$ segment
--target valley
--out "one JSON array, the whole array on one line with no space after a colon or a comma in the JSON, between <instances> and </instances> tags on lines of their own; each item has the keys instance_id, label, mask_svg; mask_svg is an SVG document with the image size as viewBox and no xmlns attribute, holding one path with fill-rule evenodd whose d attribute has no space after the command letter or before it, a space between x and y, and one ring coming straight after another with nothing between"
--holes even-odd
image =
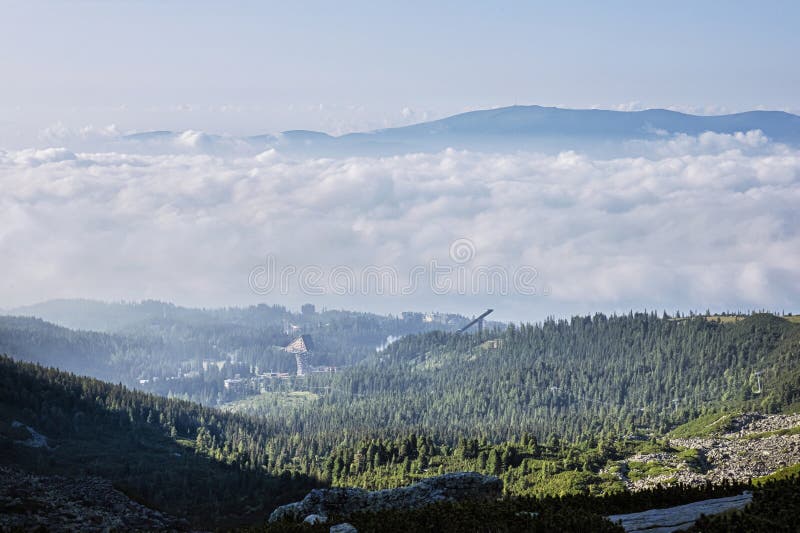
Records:
<instances>
[{"instance_id":1,"label":"valley","mask_svg":"<svg viewBox=\"0 0 800 533\"><path fill-rule=\"evenodd\" d=\"M563 517L550 498L571 498L590 523L599 502L613 498L621 513L755 490L790 481L800 462L799 376L800 323L770 314L754 314L734 320L718 320L701 315L676 319L651 313L632 313L486 328L481 332L459 334L440 330L402 335L381 350L364 350L360 360L335 371L264 380L258 390L238 397L219 395L208 407L183 400L197 393L154 395L137 382L115 385L5 358L2 365L3 394L0 398L0 433L7 468L25 468L32 475L92 476L104 479L136 501L196 527L232 528L263 523L278 505L297 501L312 488L393 489L463 471L496 478L503 492L496 511L501 522L534 508ZM98 378L118 364L101 347L143 343L154 337L63 329L40 320L1 318L0 344L13 351L26 338L28 346L42 347L41 363L75 365L87 354L102 364L93 367ZM272 344L259 353L251 347L250 364L260 366L276 357L293 358ZM161 347L182 340L184 328L159 328ZM218 335L198 338L199 353L206 353L227 340ZM319 356L326 362L347 360L333 348ZM353 520L369 531L367 514L356 512ZM28 347L10 356L38 360ZM402 508L389 511L410 520L408 512L429 512ZM374 337L397 330L397 321L387 321L392 330L376 329ZM281 531L290 525L276 522L267 529ZM221 369L209 363L201 376ZM318 333L323 345L335 339ZM195 331L221 330L209 324ZM476 504L457 500L459 508ZM208 387L204 377L195 386Z\"/></svg>"}]
</instances>

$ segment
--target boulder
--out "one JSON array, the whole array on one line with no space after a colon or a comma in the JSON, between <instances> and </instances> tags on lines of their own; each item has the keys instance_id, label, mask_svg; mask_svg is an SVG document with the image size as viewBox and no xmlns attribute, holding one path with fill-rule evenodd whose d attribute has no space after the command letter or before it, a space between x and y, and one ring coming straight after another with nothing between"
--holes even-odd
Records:
<instances>
[{"instance_id":1,"label":"boulder","mask_svg":"<svg viewBox=\"0 0 800 533\"><path fill-rule=\"evenodd\" d=\"M689 528L703 515L712 515L736 509L742 509L752 501L752 492L746 491L740 495L706 500L663 509L656 509L635 513L607 516L610 521L621 525L627 533L669 533Z\"/></svg>"},{"instance_id":2,"label":"boulder","mask_svg":"<svg viewBox=\"0 0 800 533\"><path fill-rule=\"evenodd\" d=\"M313 489L302 501L288 504L277 508L270 516L269 521L291 520L297 522L312 514L328 516L347 516L353 513L403 509L413 509L444 501L459 501L481 499L495 499L501 497L503 482L495 476L487 476L472 472L461 472L427 478L406 487L374 491L352 488Z\"/></svg>"},{"instance_id":3,"label":"boulder","mask_svg":"<svg viewBox=\"0 0 800 533\"><path fill-rule=\"evenodd\" d=\"M329 533L358 533L358 531L352 524L348 523L343 523L335 525L330 528Z\"/></svg>"},{"instance_id":4,"label":"boulder","mask_svg":"<svg viewBox=\"0 0 800 533\"><path fill-rule=\"evenodd\" d=\"M304 518L303 522L311 525L320 524L327 522L327 516L323 515L315 514L311 514Z\"/></svg>"}]
</instances>

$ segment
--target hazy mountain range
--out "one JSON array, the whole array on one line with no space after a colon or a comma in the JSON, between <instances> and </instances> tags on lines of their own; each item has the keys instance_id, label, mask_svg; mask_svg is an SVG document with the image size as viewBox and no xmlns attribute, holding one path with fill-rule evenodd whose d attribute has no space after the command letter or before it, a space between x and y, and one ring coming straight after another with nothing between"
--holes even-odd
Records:
<instances>
[{"instance_id":1,"label":"hazy mountain range","mask_svg":"<svg viewBox=\"0 0 800 533\"><path fill-rule=\"evenodd\" d=\"M213 134L197 131L148 131L101 139L105 149L162 153L178 150L196 150L219 154L260 152L272 148L284 152L326 156L349 155L387 155L404 153L437 151L447 148L494 151L586 149L593 147L613 147L625 142L654 140L681 134L695 136L707 132L732 135L741 132L759 130L772 141L794 145L800 143L800 116L780 111L752 111L727 115L701 116L660 109L629 112L594 109L570 109L536 106L511 106L501 108L468 112L438 120L406 126L333 136L317 131L297 130L243 137Z\"/></svg>"}]
</instances>

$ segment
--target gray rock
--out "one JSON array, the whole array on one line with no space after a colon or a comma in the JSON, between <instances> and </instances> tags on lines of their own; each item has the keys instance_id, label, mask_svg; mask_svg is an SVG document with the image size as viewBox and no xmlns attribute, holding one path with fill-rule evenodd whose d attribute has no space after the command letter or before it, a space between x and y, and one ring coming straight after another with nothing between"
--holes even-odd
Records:
<instances>
[{"instance_id":1,"label":"gray rock","mask_svg":"<svg viewBox=\"0 0 800 533\"><path fill-rule=\"evenodd\" d=\"M645 490L660 485L671 485L678 484L703 486L709 481L717 485L725 479L742 482L771 474L784 467L800 463L800 435L795 428L800 428L800 415L764 415L757 413L747 413L730 418L723 429L708 436L670 439L670 444L679 448L696 449L699 460L688 462L677 453L667 452L634 455L616 463L618 468L612 471L631 491ZM668 471L662 474L631 480L628 476L628 463L632 461L646 463L650 466L666 467ZM717 422L727 420L722 416Z\"/></svg>"},{"instance_id":2,"label":"gray rock","mask_svg":"<svg viewBox=\"0 0 800 533\"><path fill-rule=\"evenodd\" d=\"M472 472L462 472L427 478L409 486L369 492L362 489L346 488L314 489L301 501L288 504L278 508L270 515L269 522L284 520L299 521L310 514L347 516L357 512L374 512L392 509L413 509L444 501L458 501L480 499L495 499L500 497L502 492L502 480L493 476L487 476Z\"/></svg>"},{"instance_id":3,"label":"gray rock","mask_svg":"<svg viewBox=\"0 0 800 533\"><path fill-rule=\"evenodd\" d=\"M327 516L318 514L312 514L307 516L306 516L303 522L313 525L316 524L322 524L328 521Z\"/></svg>"},{"instance_id":4,"label":"gray rock","mask_svg":"<svg viewBox=\"0 0 800 533\"><path fill-rule=\"evenodd\" d=\"M27 472L15 466L0 466L0 531L34 531L71 532L75 531L104 533L110 531L181 531L190 529L188 523L174 518L135 502L113 487L111 481L91 476L69 478L61 476L44 476Z\"/></svg>"},{"instance_id":5,"label":"gray rock","mask_svg":"<svg viewBox=\"0 0 800 533\"><path fill-rule=\"evenodd\" d=\"M712 515L735 509L742 509L752 501L752 493L746 490L743 494L736 496L706 500L664 509L654 509L643 512L608 516L609 520L615 523L619 523L628 533L669 533L689 528L702 515Z\"/></svg>"},{"instance_id":6,"label":"gray rock","mask_svg":"<svg viewBox=\"0 0 800 533\"><path fill-rule=\"evenodd\" d=\"M358 533L358 531L352 524L348 523L343 523L335 525L330 528L329 533Z\"/></svg>"},{"instance_id":7,"label":"gray rock","mask_svg":"<svg viewBox=\"0 0 800 533\"><path fill-rule=\"evenodd\" d=\"M33 448L45 448L49 449L47 438L43 435L39 433L33 428L15 420L11 424L13 428L25 428L30 438L23 441L17 441L24 445Z\"/></svg>"}]
</instances>

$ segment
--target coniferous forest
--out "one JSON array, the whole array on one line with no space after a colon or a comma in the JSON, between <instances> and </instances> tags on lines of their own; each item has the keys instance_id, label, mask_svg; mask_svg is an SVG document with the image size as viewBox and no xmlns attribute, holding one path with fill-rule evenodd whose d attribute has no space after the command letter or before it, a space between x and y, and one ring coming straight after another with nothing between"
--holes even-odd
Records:
<instances>
[{"instance_id":1,"label":"coniferous forest","mask_svg":"<svg viewBox=\"0 0 800 533\"><path fill-rule=\"evenodd\" d=\"M631 495L606 465L630 454L670 451L669 429L703 415L737 408L777 413L800 401L800 326L791 319L762 313L733 320L702 316L672 317L647 313L633 313L620 316L599 315L496 328L472 335L438 331L405 336L343 371L275 381L255 396L214 408L3 357L0 363L3 461L39 471L102 476L137 500L190 520L194 526L233 527L260 524L276 505L299 499L313 487L348 486L376 489L406 485L424 477L450 472L474 471L502 478L507 502L494 509L499 525L524 508L541 508L542 517L557 520L568 496L571 508L585 511L575 526L590 524L613 501L623 511L741 491L741 486L663 489ZM37 346L50 355L46 363L56 365L60 344L102 360L108 335L64 329L26 319L6 319L3 343L25 343L33 353ZM34 449L15 445L13 420L48 436L50 447ZM397 523L428 519L424 513L396 516ZM38 335L44 329L58 332L63 337ZM365 528L378 518L360 517ZM530 526L546 529L547 520ZM761 391L754 374L760 371Z\"/></svg>"}]
</instances>

